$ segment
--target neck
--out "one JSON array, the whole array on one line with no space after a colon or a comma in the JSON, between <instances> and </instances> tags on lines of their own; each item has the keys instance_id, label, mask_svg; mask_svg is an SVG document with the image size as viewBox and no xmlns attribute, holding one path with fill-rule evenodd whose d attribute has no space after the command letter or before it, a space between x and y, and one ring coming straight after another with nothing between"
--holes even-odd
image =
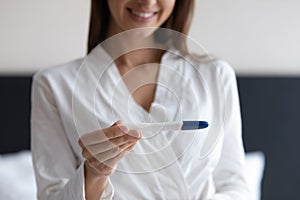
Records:
<instances>
[{"instance_id":1,"label":"neck","mask_svg":"<svg viewBox=\"0 0 300 200\"><path fill-rule=\"evenodd\" d=\"M141 50L136 50L129 53L123 55L116 60L116 63L119 68L122 68L131 69L135 67L151 63L160 63L162 55L163 55L165 51L164 50L154 49L139 49Z\"/></svg>"},{"instance_id":2,"label":"neck","mask_svg":"<svg viewBox=\"0 0 300 200\"><path fill-rule=\"evenodd\" d=\"M113 20L110 20L109 27L107 35L107 38L111 37L113 38L104 43L104 47L107 52L113 57L111 58L117 58L115 61L119 69L125 66L129 69L133 68L133 67L149 63L160 63L161 58L165 51L158 48L148 48L158 46L155 41L153 34L155 30L150 28L132 30L125 32L119 28ZM129 53L123 53L127 51ZM120 33L123 34L116 35Z\"/></svg>"}]
</instances>

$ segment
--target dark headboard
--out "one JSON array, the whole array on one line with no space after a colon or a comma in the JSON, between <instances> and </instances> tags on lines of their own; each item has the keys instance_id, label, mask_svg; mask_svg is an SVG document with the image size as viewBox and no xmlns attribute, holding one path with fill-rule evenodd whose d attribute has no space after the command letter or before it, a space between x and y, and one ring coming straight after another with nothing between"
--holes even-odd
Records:
<instances>
[{"instance_id":1,"label":"dark headboard","mask_svg":"<svg viewBox=\"0 0 300 200\"><path fill-rule=\"evenodd\" d=\"M243 122L243 137L246 151L261 150L265 153L266 159L266 168L263 183L263 200L298 199L297 193L300 182L300 173L297 172L300 168L300 161L299 157L300 149L300 77L289 78L271 77L239 77L238 81Z\"/></svg>"},{"instance_id":2,"label":"dark headboard","mask_svg":"<svg viewBox=\"0 0 300 200\"><path fill-rule=\"evenodd\" d=\"M25 76L19 77L6 76L4 77L0 77L0 89L1 93L0 104L0 125L0 153L6 153L19 151L25 149L29 149L30 135L30 98L31 84L32 80L31 76L23 77Z\"/></svg>"},{"instance_id":3,"label":"dark headboard","mask_svg":"<svg viewBox=\"0 0 300 200\"><path fill-rule=\"evenodd\" d=\"M242 112L243 124L243 135L246 151L260 150L264 152L266 157L266 167L262 186L263 186L262 196L264 200L289 199L296 199L298 196L298 187L300 184L300 173L296 170L300 169L300 160L298 154L300 151L300 133L299 128L300 122L299 118L300 114L300 77L293 78L273 77L238 77L238 82ZM23 77L2 77L0 79L1 96L0 101L0 118L1 122L0 131L1 135L0 142L0 153L14 152L29 148L30 136L29 138L30 98L31 76Z\"/></svg>"}]
</instances>

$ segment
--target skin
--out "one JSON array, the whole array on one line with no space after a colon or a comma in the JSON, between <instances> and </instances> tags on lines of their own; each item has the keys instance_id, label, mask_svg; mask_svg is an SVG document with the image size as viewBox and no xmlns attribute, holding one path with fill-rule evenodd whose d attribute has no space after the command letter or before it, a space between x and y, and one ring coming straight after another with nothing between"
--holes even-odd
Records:
<instances>
[{"instance_id":1,"label":"skin","mask_svg":"<svg viewBox=\"0 0 300 200\"><path fill-rule=\"evenodd\" d=\"M136 130L130 130L124 126L122 121L117 121L111 127L85 134L77 141L82 149L82 156L84 157L85 185L86 199L91 200L100 198L107 184L109 176L114 173L116 167L120 160L124 158L134 147L141 138L141 133ZM136 102L148 112L153 101L156 87L156 82L159 64L147 64L150 63L159 63L164 52L160 50L148 49L142 49L131 52L120 57L115 62L124 81ZM127 30L135 28L150 27L160 27L168 18L172 12L175 4L175 0L107 0L111 15L108 33L108 37ZM137 12L152 13L150 19L145 19L133 14L133 11ZM153 40L151 33L148 32L137 38L148 39ZM126 45L125 42L119 46ZM140 77L137 81L135 77Z\"/></svg>"},{"instance_id":2,"label":"skin","mask_svg":"<svg viewBox=\"0 0 300 200\"><path fill-rule=\"evenodd\" d=\"M115 170L117 164L126 154L132 150L134 146L141 137L141 133L135 130L129 131L127 127L123 126L117 126L123 123L122 121L117 121L111 126L107 128L89 133L84 134L78 141L79 144L82 149L82 155L85 159L84 166L85 170L85 185L86 199L99 199L101 195L104 190L108 180L108 176L112 174Z\"/></svg>"},{"instance_id":3,"label":"skin","mask_svg":"<svg viewBox=\"0 0 300 200\"><path fill-rule=\"evenodd\" d=\"M168 18L172 12L175 4L175 0L108 0L108 5L110 9L111 15L110 27L109 32L109 36L128 30L136 28L151 27L160 27ZM132 11L156 12L152 20L148 22L138 22L137 20L133 20L131 16L131 11Z\"/></svg>"}]
</instances>

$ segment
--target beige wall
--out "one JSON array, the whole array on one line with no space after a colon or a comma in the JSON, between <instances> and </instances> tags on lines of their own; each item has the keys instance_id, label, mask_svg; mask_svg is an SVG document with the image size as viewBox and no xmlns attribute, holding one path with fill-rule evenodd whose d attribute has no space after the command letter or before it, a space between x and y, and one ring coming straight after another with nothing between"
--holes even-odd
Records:
<instances>
[{"instance_id":1,"label":"beige wall","mask_svg":"<svg viewBox=\"0 0 300 200\"><path fill-rule=\"evenodd\" d=\"M300 0L253 0L249 1L243 0L197 0L197 6L196 19L192 31L192 37L194 37L204 45L208 51L216 55L229 61L235 68L238 73L245 74L275 74L300 75Z\"/></svg>"},{"instance_id":2,"label":"beige wall","mask_svg":"<svg viewBox=\"0 0 300 200\"><path fill-rule=\"evenodd\" d=\"M0 35L0 73L31 73L39 69L65 62L72 59L80 57L85 53L86 47L85 45L88 25L87 23L88 19L89 5L87 0L0 0L0 26L1 30Z\"/></svg>"},{"instance_id":3,"label":"beige wall","mask_svg":"<svg viewBox=\"0 0 300 200\"><path fill-rule=\"evenodd\" d=\"M254 0L250 1L236 0L197 0L197 6L196 15L191 32L191 36L204 46L208 51L230 62L239 74L271 74L300 75L300 30L300 0ZM85 55L89 10L89 1L85 0L0 0L0 73L32 73L39 69L65 62Z\"/></svg>"}]
</instances>

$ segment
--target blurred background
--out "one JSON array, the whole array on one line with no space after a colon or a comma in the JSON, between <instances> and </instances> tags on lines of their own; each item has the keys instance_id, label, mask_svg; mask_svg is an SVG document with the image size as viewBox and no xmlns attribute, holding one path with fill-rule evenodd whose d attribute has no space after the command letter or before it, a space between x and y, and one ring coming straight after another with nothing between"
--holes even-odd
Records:
<instances>
[{"instance_id":1,"label":"blurred background","mask_svg":"<svg viewBox=\"0 0 300 200\"><path fill-rule=\"evenodd\" d=\"M300 51L300 15L299 11L300 1L294 0L255 0L251 1L233 0L222 1L218 0L196 0L197 7L190 36L206 47L207 51L227 60L232 64L238 74L266 74L291 75L300 74L300 59L298 55ZM0 0L0 25L1 29L0 36L0 73L32 73L41 68L66 62L85 55L89 15L90 2L86 0L54 0L50 1L36 0Z\"/></svg>"},{"instance_id":2,"label":"blurred background","mask_svg":"<svg viewBox=\"0 0 300 200\"><path fill-rule=\"evenodd\" d=\"M243 124L243 132L244 142L247 153L253 153L248 162L248 177L255 177L252 182L257 188L257 198L268 199L295 199L297 194L297 187L300 183L300 175L296 173L300 166L298 159L300 132L297 126L300 113L300 17L300 1L294 0L255 0L251 1L231 0L196 0L196 10L190 36L205 47L208 52L228 61L236 71L240 96ZM1 92L0 105L0 181L0 199L15 199L28 196L32 200L34 191L28 187L30 181L34 186L34 179L28 176L24 177L25 172L19 166L23 164L28 166L27 175L32 173L30 161L29 143L30 93L31 80L32 74L41 69L64 63L77 58L83 57L86 53L86 48L90 8L90 2L86 0L54 0L50 1L36 0L0 0L0 88ZM14 185L19 192L7 195L3 192L9 190ZM19 180L18 185L14 179Z\"/></svg>"}]
</instances>

